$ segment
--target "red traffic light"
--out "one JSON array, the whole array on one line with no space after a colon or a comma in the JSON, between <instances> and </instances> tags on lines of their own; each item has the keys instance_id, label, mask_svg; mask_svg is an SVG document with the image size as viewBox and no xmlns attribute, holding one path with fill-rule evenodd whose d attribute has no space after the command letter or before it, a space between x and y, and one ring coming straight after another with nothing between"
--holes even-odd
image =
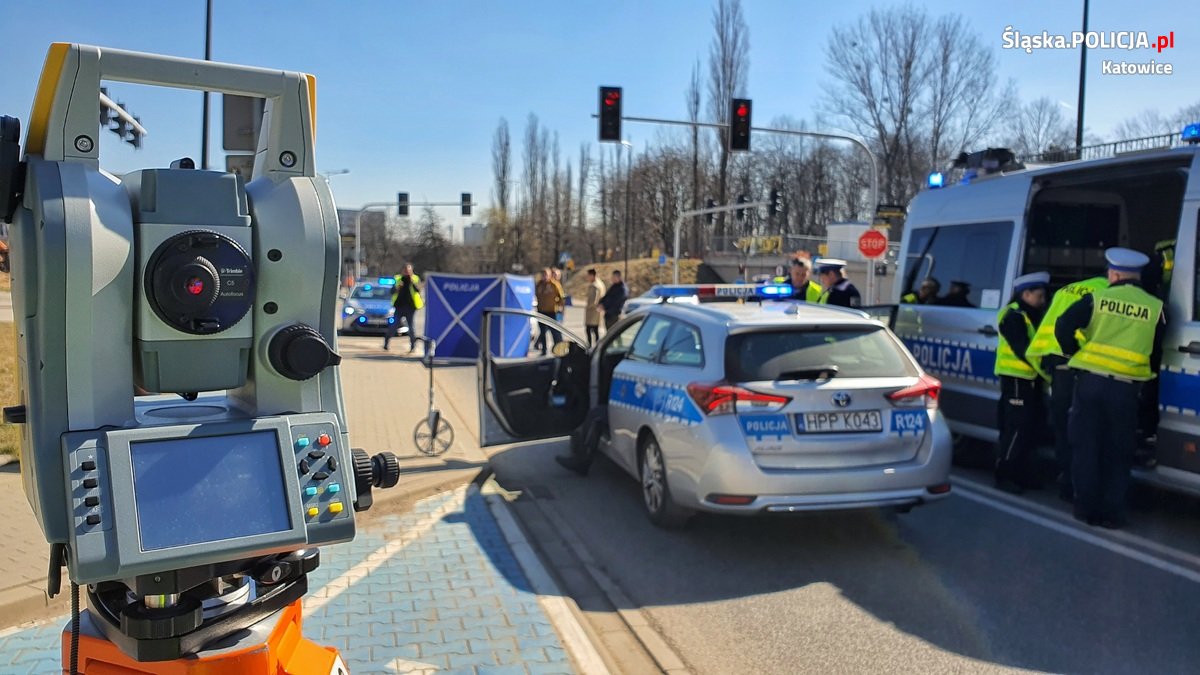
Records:
<instances>
[{"instance_id":1,"label":"red traffic light","mask_svg":"<svg viewBox=\"0 0 1200 675\"><path fill-rule=\"evenodd\" d=\"M614 106L618 104L620 97L620 92L617 90L610 90L605 93L604 102L604 106Z\"/></svg>"},{"instance_id":2,"label":"red traffic light","mask_svg":"<svg viewBox=\"0 0 1200 675\"><path fill-rule=\"evenodd\" d=\"M738 106L736 111L736 115L741 118L746 117L749 113L749 109L747 105L743 104Z\"/></svg>"}]
</instances>

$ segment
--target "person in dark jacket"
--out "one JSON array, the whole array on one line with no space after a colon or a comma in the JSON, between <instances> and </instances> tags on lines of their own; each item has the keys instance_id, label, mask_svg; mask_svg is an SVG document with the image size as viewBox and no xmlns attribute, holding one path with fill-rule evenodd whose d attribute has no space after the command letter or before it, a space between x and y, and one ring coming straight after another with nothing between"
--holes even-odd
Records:
<instances>
[{"instance_id":1,"label":"person in dark jacket","mask_svg":"<svg viewBox=\"0 0 1200 675\"><path fill-rule=\"evenodd\" d=\"M614 269L611 276L611 283L605 294L600 300L600 304L604 312L604 319L606 331L619 320L625 302L627 298L627 290L623 282L621 272Z\"/></svg>"},{"instance_id":2,"label":"person in dark jacket","mask_svg":"<svg viewBox=\"0 0 1200 675\"><path fill-rule=\"evenodd\" d=\"M847 264L845 260L822 258L814 261L821 284L824 290L818 301L822 304L827 304L846 307L860 307L862 303L860 293L850 280L845 277L844 270Z\"/></svg>"}]
</instances>

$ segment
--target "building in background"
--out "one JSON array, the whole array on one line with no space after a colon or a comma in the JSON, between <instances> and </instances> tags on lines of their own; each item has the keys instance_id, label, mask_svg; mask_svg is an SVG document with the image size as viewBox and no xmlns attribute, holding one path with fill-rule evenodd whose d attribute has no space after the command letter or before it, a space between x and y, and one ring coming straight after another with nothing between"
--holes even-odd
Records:
<instances>
[{"instance_id":1,"label":"building in background","mask_svg":"<svg viewBox=\"0 0 1200 675\"><path fill-rule=\"evenodd\" d=\"M485 245L487 233L487 225L480 223L473 223L463 228L463 245L470 247L481 247Z\"/></svg>"}]
</instances>

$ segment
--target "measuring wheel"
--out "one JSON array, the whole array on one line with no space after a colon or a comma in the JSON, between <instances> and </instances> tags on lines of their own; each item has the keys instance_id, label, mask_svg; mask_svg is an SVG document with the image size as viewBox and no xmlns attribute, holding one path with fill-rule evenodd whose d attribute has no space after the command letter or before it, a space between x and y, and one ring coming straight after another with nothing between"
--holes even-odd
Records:
<instances>
[{"instance_id":1,"label":"measuring wheel","mask_svg":"<svg viewBox=\"0 0 1200 675\"><path fill-rule=\"evenodd\" d=\"M438 456L449 450L453 443L454 437L453 428L447 420L439 415L433 414L421 420L416 426L413 433L414 444L420 453L429 456ZM434 432L433 424L437 424ZM431 423L431 418L437 421Z\"/></svg>"}]
</instances>

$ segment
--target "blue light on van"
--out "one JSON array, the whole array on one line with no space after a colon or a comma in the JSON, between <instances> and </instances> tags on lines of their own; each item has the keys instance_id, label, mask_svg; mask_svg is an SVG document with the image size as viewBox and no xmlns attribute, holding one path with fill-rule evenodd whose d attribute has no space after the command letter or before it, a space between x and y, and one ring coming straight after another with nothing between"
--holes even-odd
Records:
<instances>
[{"instance_id":1,"label":"blue light on van","mask_svg":"<svg viewBox=\"0 0 1200 675\"><path fill-rule=\"evenodd\" d=\"M380 277L378 280L378 284L382 286L395 286L396 282L394 278L386 277Z\"/></svg>"},{"instance_id":2,"label":"blue light on van","mask_svg":"<svg viewBox=\"0 0 1200 675\"><path fill-rule=\"evenodd\" d=\"M943 173L939 172L931 172L928 177L928 186L930 189L934 189L943 187L945 178Z\"/></svg>"},{"instance_id":3,"label":"blue light on van","mask_svg":"<svg viewBox=\"0 0 1200 675\"><path fill-rule=\"evenodd\" d=\"M1181 133L1181 140L1186 143L1191 144L1200 143L1200 123L1193 123L1186 126Z\"/></svg>"}]
</instances>

